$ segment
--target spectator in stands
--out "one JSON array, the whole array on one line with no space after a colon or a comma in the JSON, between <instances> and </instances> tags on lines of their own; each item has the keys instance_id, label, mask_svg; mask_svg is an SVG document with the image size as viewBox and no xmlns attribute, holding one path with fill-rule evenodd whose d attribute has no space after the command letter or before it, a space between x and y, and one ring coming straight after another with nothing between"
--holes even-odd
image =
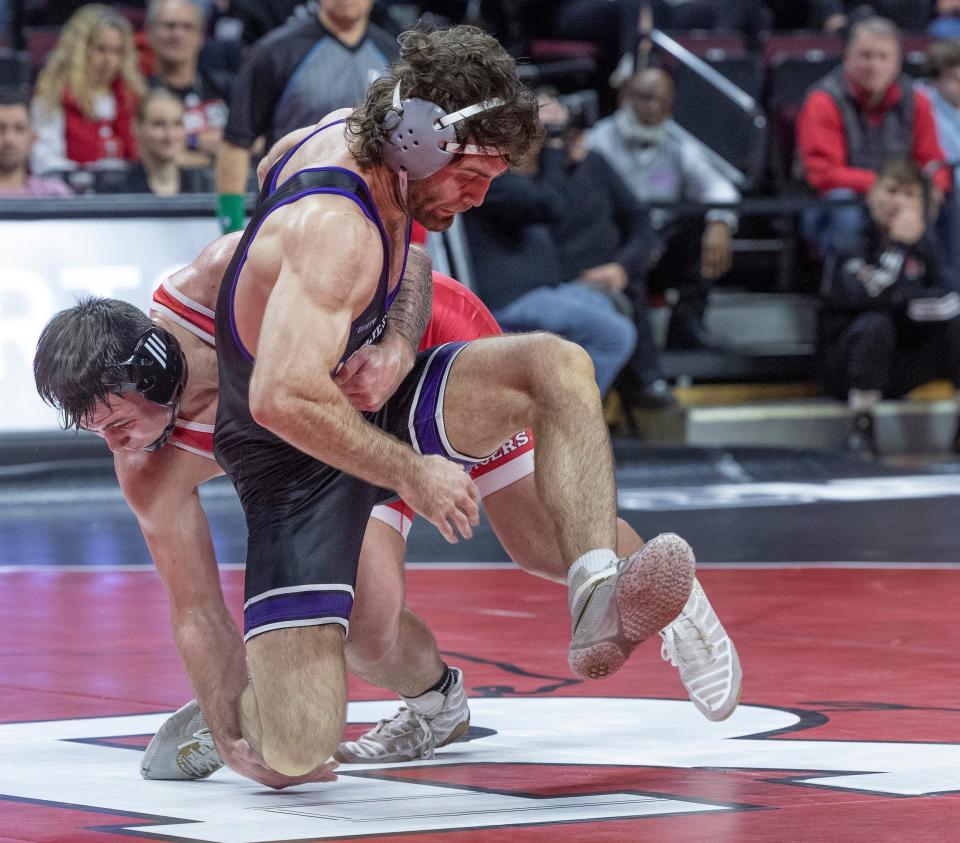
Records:
<instances>
[{"instance_id":1,"label":"spectator in stands","mask_svg":"<svg viewBox=\"0 0 960 843\"><path fill-rule=\"evenodd\" d=\"M608 295L618 310L633 319L637 334L636 348L617 379L617 388L627 407L664 408L676 403L661 370L649 317L644 281L651 252L655 247L655 239L646 214L619 175L601 154L588 148L586 142L587 114L582 110L572 115L562 102L549 94L540 94L541 115L551 139L562 138L565 157L563 168L552 170L556 185L566 198L552 226L565 276Z\"/></svg>"},{"instance_id":2,"label":"spectator in stands","mask_svg":"<svg viewBox=\"0 0 960 843\"><path fill-rule=\"evenodd\" d=\"M290 19L298 5L303 6L303 0L217 0L217 4L225 14L239 21L242 28L242 39L248 45L252 45L271 31L283 25Z\"/></svg>"},{"instance_id":3,"label":"spectator in stands","mask_svg":"<svg viewBox=\"0 0 960 843\"><path fill-rule=\"evenodd\" d=\"M869 190L867 200L869 217L866 229L850 249L831 252L828 259L820 337L825 384L831 393L848 401L854 419L847 446L854 450L877 453L873 412L881 398L896 398L932 379L947 378L960 387L960 285L926 222L923 201L923 176L916 162L902 159L887 162Z\"/></svg>"},{"instance_id":4,"label":"spectator in stands","mask_svg":"<svg viewBox=\"0 0 960 843\"><path fill-rule=\"evenodd\" d=\"M164 88L154 88L147 93L141 102L134 123L134 132L141 156L140 160L124 172L121 178L99 188L99 192L150 193L159 196L172 196L209 188L209 178L205 187L200 171L194 168L186 170L181 167L180 162L186 149L185 109L182 101L173 93Z\"/></svg>"},{"instance_id":5,"label":"spectator in stands","mask_svg":"<svg viewBox=\"0 0 960 843\"><path fill-rule=\"evenodd\" d=\"M620 105L615 114L598 122L588 134L588 146L602 154L641 202L673 202L686 201L707 204L736 203L741 197L733 184L713 167L700 148L680 137L671 118L674 93L672 79L660 69L646 69L630 77L620 88ZM730 270L732 258L732 236L738 218L729 210L715 209L707 212L705 218L679 217L665 208L651 210L650 219L659 241L651 256L645 283L637 285L637 294L675 289L679 295L671 316L667 346L686 348L715 345L702 324L710 284Z\"/></svg>"},{"instance_id":6,"label":"spectator in stands","mask_svg":"<svg viewBox=\"0 0 960 843\"><path fill-rule=\"evenodd\" d=\"M206 22L204 11L195 0L152 0L147 10L145 26L153 56L153 73L148 80L150 87L162 86L180 97L186 108L184 122L187 129L187 151L181 163L186 166L212 166L222 136L227 114L225 81L209 70L201 60L201 51L204 45Z\"/></svg>"},{"instance_id":7,"label":"spectator in stands","mask_svg":"<svg viewBox=\"0 0 960 843\"><path fill-rule=\"evenodd\" d=\"M914 91L911 80L901 72L900 32L891 21L873 16L852 25L842 63L811 90L802 106L797 125L798 150L806 183L821 196L847 200L865 195L876 180L876 174L888 160L911 157L922 166L944 158L937 137L931 104L924 92ZM806 234L819 245L821 254L848 247L864 225L864 214L859 205L849 205L807 215L805 222ZM938 208L949 185L949 175L940 171L935 177L934 205Z\"/></svg>"},{"instance_id":8,"label":"spectator in stands","mask_svg":"<svg viewBox=\"0 0 960 843\"><path fill-rule=\"evenodd\" d=\"M842 0L767 0L766 4L772 14L771 27L776 30L820 30L827 34L840 33L848 24Z\"/></svg>"},{"instance_id":9,"label":"spectator in stands","mask_svg":"<svg viewBox=\"0 0 960 843\"><path fill-rule=\"evenodd\" d=\"M833 4L847 18L847 27L852 27L859 20L877 16L887 19L903 30L910 32L922 32L927 25L932 15L934 0L862 0L833 0Z\"/></svg>"},{"instance_id":10,"label":"spectator in stands","mask_svg":"<svg viewBox=\"0 0 960 843\"><path fill-rule=\"evenodd\" d=\"M292 130L315 123L331 111L352 105L363 96L372 80L382 74L397 52L397 42L369 20L373 0L320 0L315 17L290 22L258 42L234 83L231 91L228 120L217 157L216 185L219 195L218 212L224 232L243 227L243 196L250 174L251 148L258 137L264 137L267 145Z\"/></svg>"},{"instance_id":11,"label":"spectator in stands","mask_svg":"<svg viewBox=\"0 0 960 843\"><path fill-rule=\"evenodd\" d=\"M34 197L43 196L54 197L70 195L71 191L58 179L37 177L30 174L29 167L30 153L35 137L30 119L29 102L27 95L19 90L0 89L0 197Z\"/></svg>"},{"instance_id":12,"label":"spectator in stands","mask_svg":"<svg viewBox=\"0 0 960 843\"><path fill-rule=\"evenodd\" d=\"M936 38L960 38L960 0L936 0L935 17L930 23L927 30L928 34Z\"/></svg>"},{"instance_id":13,"label":"spectator in stands","mask_svg":"<svg viewBox=\"0 0 960 843\"><path fill-rule=\"evenodd\" d=\"M132 116L146 87L138 69L130 23L114 9L100 4L90 4L81 8L70 18L37 81L32 108L33 124L38 137L32 152L33 171L40 174L68 170L106 160L136 160L137 152L131 128Z\"/></svg>"},{"instance_id":14,"label":"spectator in stands","mask_svg":"<svg viewBox=\"0 0 960 843\"><path fill-rule=\"evenodd\" d=\"M565 173L566 157L563 138L555 132L540 152L531 154L523 167L516 167L493 181L483 204L463 215L478 293L506 331L547 330L582 345L592 357L601 394L607 391L634 350L637 334L631 318L619 311L612 297L604 291L623 289L625 269L612 266L618 258L629 264L633 259L620 252L621 233L614 219L592 220L584 207L570 207L580 203L608 216L613 214L612 201L602 210L603 189L591 183L585 194L573 195ZM577 227L563 224L575 215L598 234L593 254L588 247L589 235L577 231L579 246L569 252L580 265L573 271L564 263L565 257L557 241L557 230L569 232ZM556 106L548 105L540 111L545 123L563 124L566 115L553 113ZM624 223L624 230L636 231L638 222Z\"/></svg>"},{"instance_id":15,"label":"spectator in stands","mask_svg":"<svg viewBox=\"0 0 960 843\"><path fill-rule=\"evenodd\" d=\"M932 104L939 142L947 162L960 162L960 40L947 39L931 43L926 52L930 82L921 86ZM942 241L946 243L954 266L960 268L960 189L960 167L953 169L953 180L954 188L948 214L940 221L943 225L940 231Z\"/></svg>"}]
</instances>

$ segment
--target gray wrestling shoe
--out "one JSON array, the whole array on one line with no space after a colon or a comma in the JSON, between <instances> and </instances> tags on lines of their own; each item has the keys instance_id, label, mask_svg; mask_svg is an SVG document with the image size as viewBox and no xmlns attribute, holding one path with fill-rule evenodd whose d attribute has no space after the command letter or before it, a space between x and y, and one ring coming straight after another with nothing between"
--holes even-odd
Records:
<instances>
[{"instance_id":1,"label":"gray wrestling shoe","mask_svg":"<svg viewBox=\"0 0 960 843\"><path fill-rule=\"evenodd\" d=\"M690 546L679 536L669 533L657 536L637 552L600 573L584 572L570 582L569 604L573 622L572 637L568 652L568 665L577 676L594 679L603 678L617 671L638 644L676 619L690 595L694 579L695 559Z\"/></svg>"},{"instance_id":2,"label":"gray wrestling shoe","mask_svg":"<svg viewBox=\"0 0 960 843\"><path fill-rule=\"evenodd\" d=\"M692 702L709 721L720 721L729 717L738 705L742 683L742 670L735 646L716 615L698 581L694 580L693 589L683 610L677 619L660 632L663 642L660 656L679 669L680 677Z\"/></svg>"},{"instance_id":3,"label":"gray wrestling shoe","mask_svg":"<svg viewBox=\"0 0 960 843\"><path fill-rule=\"evenodd\" d=\"M141 764L141 775L147 780L189 780L206 778L221 768L224 764L217 751L210 731L206 726L198 704L195 700L191 700L166 720L147 746Z\"/></svg>"},{"instance_id":4,"label":"gray wrestling shoe","mask_svg":"<svg viewBox=\"0 0 960 843\"><path fill-rule=\"evenodd\" d=\"M406 704L392 718L381 720L378 725L355 741L342 743L335 755L336 760L346 763L388 763L433 758L435 749L456 741L467 732L470 722L470 714L461 671L451 667L455 679L447 692L429 691L415 698L402 698Z\"/></svg>"}]
</instances>

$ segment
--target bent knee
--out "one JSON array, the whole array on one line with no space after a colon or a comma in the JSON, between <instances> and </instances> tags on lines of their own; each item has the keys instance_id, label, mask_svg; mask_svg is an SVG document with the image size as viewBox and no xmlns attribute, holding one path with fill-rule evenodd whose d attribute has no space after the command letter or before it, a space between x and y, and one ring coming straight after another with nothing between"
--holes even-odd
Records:
<instances>
[{"instance_id":1,"label":"bent knee","mask_svg":"<svg viewBox=\"0 0 960 843\"><path fill-rule=\"evenodd\" d=\"M352 670L378 664L387 656L396 643L398 636L399 617L384 621L358 625L351 623L350 634L343 645L348 666Z\"/></svg>"},{"instance_id":2,"label":"bent knee","mask_svg":"<svg viewBox=\"0 0 960 843\"><path fill-rule=\"evenodd\" d=\"M265 763L277 772L287 776L301 776L311 772L331 758L338 747L342 736L342 725L339 721L335 723L330 722L323 724L305 724L285 734L263 734L261 752Z\"/></svg>"},{"instance_id":3,"label":"bent knee","mask_svg":"<svg viewBox=\"0 0 960 843\"><path fill-rule=\"evenodd\" d=\"M529 334L530 346L528 353L529 370L535 374L538 383L549 382L559 375L572 379L583 378L593 379L593 362L587 351L576 343L554 334L546 333Z\"/></svg>"}]
</instances>

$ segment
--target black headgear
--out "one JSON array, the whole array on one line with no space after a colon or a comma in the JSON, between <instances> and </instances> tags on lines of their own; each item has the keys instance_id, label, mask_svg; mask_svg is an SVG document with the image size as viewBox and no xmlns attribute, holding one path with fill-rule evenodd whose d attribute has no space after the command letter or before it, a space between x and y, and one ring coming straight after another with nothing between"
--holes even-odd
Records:
<instances>
[{"instance_id":1,"label":"black headgear","mask_svg":"<svg viewBox=\"0 0 960 843\"><path fill-rule=\"evenodd\" d=\"M111 369L121 375L114 388L119 392L138 391L145 399L162 406L169 406L180 397L184 386L186 370L183 354L178 341L172 334L155 326L145 331L138 339L131 356L126 360L113 365Z\"/></svg>"},{"instance_id":2,"label":"black headgear","mask_svg":"<svg viewBox=\"0 0 960 843\"><path fill-rule=\"evenodd\" d=\"M115 383L113 391L120 393L135 391L154 404L172 408L170 421L161 436L144 449L150 451L156 450L167 442L173 430L180 401L187 379L186 361L178 341L172 334L156 326L152 326L140 336L130 357L126 360L112 366L111 370L119 374L119 378Z\"/></svg>"}]
</instances>

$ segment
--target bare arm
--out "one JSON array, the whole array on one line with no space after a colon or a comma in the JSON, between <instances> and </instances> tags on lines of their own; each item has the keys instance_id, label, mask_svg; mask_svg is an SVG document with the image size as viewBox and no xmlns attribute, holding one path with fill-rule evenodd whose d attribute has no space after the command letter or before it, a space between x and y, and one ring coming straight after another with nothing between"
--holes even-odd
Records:
<instances>
[{"instance_id":1,"label":"bare arm","mask_svg":"<svg viewBox=\"0 0 960 843\"><path fill-rule=\"evenodd\" d=\"M411 245L400 290L388 313L386 330L380 343L359 349L336 374L334 380L357 410L376 411L386 402L413 367L422 336L430 319L433 293L431 260L428 254L418 247Z\"/></svg>"},{"instance_id":2,"label":"bare arm","mask_svg":"<svg viewBox=\"0 0 960 843\"><path fill-rule=\"evenodd\" d=\"M222 139L217 154L215 173L216 192L223 194L245 194L250 166L250 151Z\"/></svg>"},{"instance_id":3,"label":"bare arm","mask_svg":"<svg viewBox=\"0 0 960 843\"><path fill-rule=\"evenodd\" d=\"M242 636L225 604L209 527L197 493L198 484L221 472L211 460L168 447L154 454L116 455L116 470L125 498L137 517L150 553L168 594L173 629L176 643L207 724L218 741L226 737L241 737L237 701L248 680Z\"/></svg>"},{"instance_id":4,"label":"bare arm","mask_svg":"<svg viewBox=\"0 0 960 843\"><path fill-rule=\"evenodd\" d=\"M448 520L467 538L478 516L475 486L459 468L443 458L419 457L409 446L364 421L328 373L334 370L346 345L350 325L372 296L380 273L382 250L376 230L358 211L346 211L345 200L327 198L285 219L282 230L284 262L263 314L249 394L251 413L257 422L303 452L370 483L394 489L451 541L457 540Z\"/></svg>"}]
</instances>

